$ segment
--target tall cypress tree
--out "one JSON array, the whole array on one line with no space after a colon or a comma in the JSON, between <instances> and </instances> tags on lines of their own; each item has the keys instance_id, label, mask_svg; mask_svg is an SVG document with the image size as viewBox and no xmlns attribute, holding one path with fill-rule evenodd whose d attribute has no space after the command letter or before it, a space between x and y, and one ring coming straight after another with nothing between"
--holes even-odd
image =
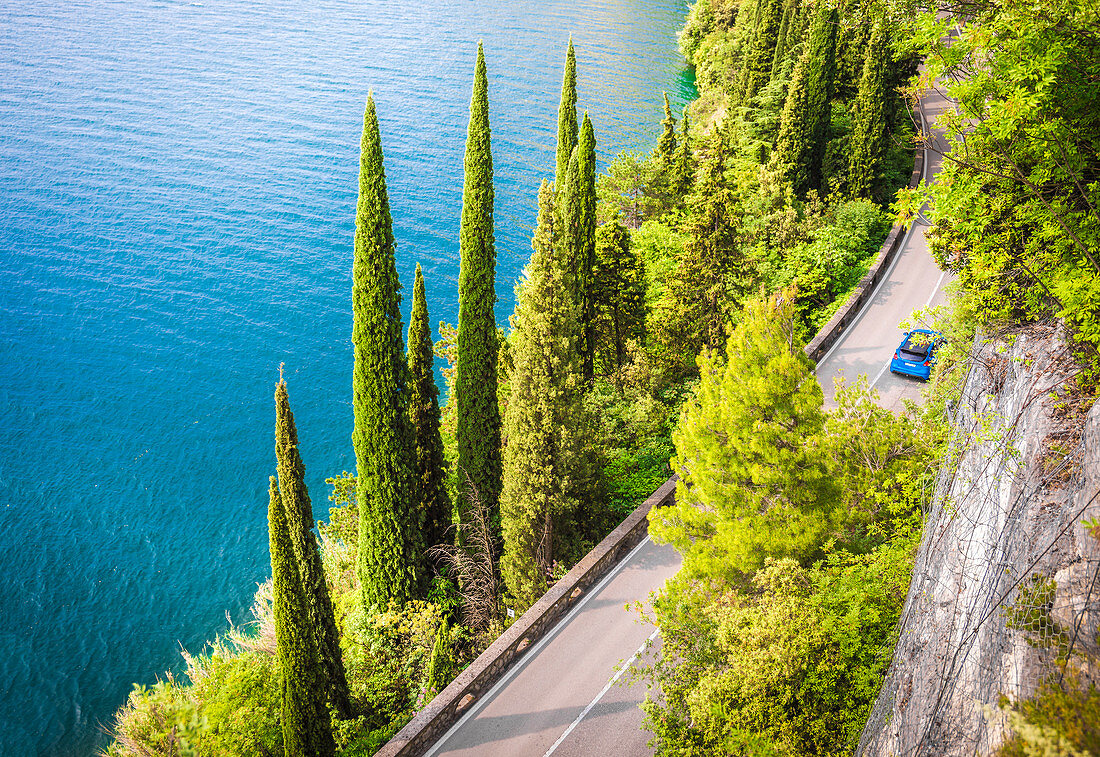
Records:
<instances>
[{"instance_id":1,"label":"tall cypress tree","mask_svg":"<svg viewBox=\"0 0 1100 757\"><path fill-rule=\"evenodd\" d=\"M888 70L890 63L890 45L885 23L880 19L875 25L868 47L854 110L854 125L850 140L849 189L853 197L870 197L873 189L876 170L886 149L886 116L888 80Z\"/></svg>"},{"instance_id":2,"label":"tall cypress tree","mask_svg":"<svg viewBox=\"0 0 1100 757\"><path fill-rule=\"evenodd\" d=\"M626 361L627 343L632 340L640 343L645 337L645 282L643 265L640 257L631 250L629 233L617 215L596 229L596 263L593 286L593 299L596 304L597 348L597 361L604 370L612 372L622 368Z\"/></svg>"},{"instance_id":3,"label":"tall cypress tree","mask_svg":"<svg viewBox=\"0 0 1100 757\"><path fill-rule=\"evenodd\" d=\"M495 250L493 220L494 195L486 69L483 46L479 43L471 104L465 159L465 179L460 234L459 316L457 339L456 391L457 411L457 474L462 489L468 476L493 520L497 519L501 480L501 424L497 396L497 372L498 344L495 317Z\"/></svg>"},{"instance_id":4,"label":"tall cypress tree","mask_svg":"<svg viewBox=\"0 0 1100 757\"><path fill-rule=\"evenodd\" d=\"M558 115L558 137L556 157L555 190L560 192L564 186L568 162L578 138L578 128L576 108L577 95L576 84L576 62L572 38L570 37L567 50Z\"/></svg>"},{"instance_id":5,"label":"tall cypress tree","mask_svg":"<svg viewBox=\"0 0 1100 757\"><path fill-rule=\"evenodd\" d=\"M668 287L661 305L662 317L658 319L661 341L672 355L676 355L681 368L688 370L702 347L720 348L724 342L726 325L735 309L749 288L748 273L739 242L740 209L735 195L725 177L726 140L720 130L716 130L702 166L694 194L689 199L689 218L684 227L689 239L668 282Z\"/></svg>"},{"instance_id":6,"label":"tall cypress tree","mask_svg":"<svg viewBox=\"0 0 1100 757\"><path fill-rule=\"evenodd\" d=\"M276 653L280 675L281 697L281 723L283 735L284 753L289 757L327 757L334 754L335 748L323 682L325 676L314 633L310 626L308 601L301 580L288 526L287 517L275 477L269 477L269 534L273 587L273 605L276 642Z\"/></svg>"},{"instance_id":7,"label":"tall cypress tree","mask_svg":"<svg viewBox=\"0 0 1100 757\"><path fill-rule=\"evenodd\" d=\"M323 688L328 700L344 718L352 717L348 686L341 656L334 611L316 540L313 533L313 510L304 478L304 467L298 448L298 437L285 382L281 376L275 392L276 416L276 449L278 480L292 544L308 609L309 622L316 636L316 643L322 664Z\"/></svg>"},{"instance_id":8,"label":"tall cypress tree","mask_svg":"<svg viewBox=\"0 0 1100 757\"><path fill-rule=\"evenodd\" d=\"M595 137L591 120L586 112L583 120L577 145L568 165L564 189L558 193L558 209L562 257L572 266L572 284L581 325L582 339L580 347L584 376L590 379L594 371L593 357L595 346L595 305L592 293L592 275L595 262L596 196L595 185Z\"/></svg>"},{"instance_id":9,"label":"tall cypress tree","mask_svg":"<svg viewBox=\"0 0 1100 757\"><path fill-rule=\"evenodd\" d=\"M794 26L797 22L798 3L794 0L786 0L783 7L783 13L771 65L770 78L774 79L782 67L790 48L797 40L790 39L795 32Z\"/></svg>"},{"instance_id":10,"label":"tall cypress tree","mask_svg":"<svg viewBox=\"0 0 1100 757\"><path fill-rule=\"evenodd\" d=\"M672 163L677 146L676 133L676 123L671 111L669 99L666 91L663 96L664 102L664 117L661 122L662 132L657 144L656 153L659 162L663 170L667 170Z\"/></svg>"},{"instance_id":11,"label":"tall cypress tree","mask_svg":"<svg viewBox=\"0 0 1100 757\"><path fill-rule=\"evenodd\" d=\"M451 508L445 482L445 460L440 428L440 412L437 389L434 378L433 344L421 266L417 263L413 295L412 311L408 333L409 409L414 438L416 472L413 501L422 529L424 545L430 547L443 543L451 524Z\"/></svg>"},{"instance_id":12,"label":"tall cypress tree","mask_svg":"<svg viewBox=\"0 0 1100 757\"><path fill-rule=\"evenodd\" d=\"M582 458L581 390L580 329L577 304L568 289L571 262L560 257L561 250L554 243L554 209L551 189L545 180L540 188L538 222L532 242L533 253L518 291L511 340L510 396L505 417L506 446L501 511L504 541L501 571L506 586L522 608L531 605L545 589L554 549L555 528L575 505L570 490L582 476L575 475Z\"/></svg>"},{"instance_id":13,"label":"tall cypress tree","mask_svg":"<svg viewBox=\"0 0 1100 757\"><path fill-rule=\"evenodd\" d=\"M362 138L353 268L354 420L353 440L357 464L357 500L359 512L358 570L365 607L385 608L391 600L400 603L409 598L417 578L416 524L412 511L412 451L406 403L406 366L402 338L399 285L395 264L395 250L375 104L371 95L367 101Z\"/></svg>"},{"instance_id":14,"label":"tall cypress tree","mask_svg":"<svg viewBox=\"0 0 1100 757\"><path fill-rule=\"evenodd\" d=\"M778 161L796 192L802 194L811 189L821 188L822 166L830 119L830 103L835 75L835 62L837 14L827 3L821 3L815 15L807 44L793 72L787 98L781 116L775 152Z\"/></svg>"},{"instance_id":15,"label":"tall cypress tree","mask_svg":"<svg viewBox=\"0 0 1100 757\"><path fill-rule=\"evenodd\" d=\"M877 0L851 0L839 11L844 22L840 28L837 40L835 89L837 98L848 99L856 95L868 48L869 39L876 22L873 7Z\"/></svg>"},{"instance_id":16,"label":"tall cypress tree","mask_svg":"<svg viewBox=\"0 0 1100 757\"><path fill-rule=\"evenodd\" d=\"M680 205L691 190L694 179L696 167L689 127L689 116L686 109L682 117L680 138L673 159L670 181L670 190L676 205Z\"/></svg>"},{"instance_id":17,"label":"tall cypress tree","mask_svg":"<svg viewBox=\"0 0 1100 757\"><path fill-rule=\"evenodd\" d=\"M743 60L738 85L738 101L742 104L747 104L769 80L782 18L783 0L759 0L759 17L751 44Z\"/></svg>"}]
</instances>

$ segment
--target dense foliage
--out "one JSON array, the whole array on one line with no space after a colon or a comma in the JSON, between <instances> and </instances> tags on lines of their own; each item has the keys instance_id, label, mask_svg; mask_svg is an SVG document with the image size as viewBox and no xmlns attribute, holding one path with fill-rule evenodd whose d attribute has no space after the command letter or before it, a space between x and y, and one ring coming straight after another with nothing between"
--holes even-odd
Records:
<instances>
[{"instance_id":1,"label":"dense foliage","mask_svg":"<svg viewBox=\"0 0 1100 757\"><path fill-rule=\"evenodd\" d=\"M931 52L920 87L942 86L959 104L959 113L949 111L941 119L952 147L939 181L927 189L933 201L931 248L940 265L955 273L982 323L1057 317L1064 319L1081 344L1080 356L1095 367L1100 366L1100 155L1100 12L1093 4L1064 0L1039 6L1011 0L974 3L963 16L929 14L918 19L919 43ZM915 211L921 192L900 203L902 211ZM947 29L959 29L949 46L940 41Z\"/></svg>"},{"instance_id":2,"label":"dense foliage","mask_svg":"<svg viewBox=\"0 0 1100 757\"><path fill-rule=\"evenodd\" d=\"M920 419L883 410L863 382L838 390L836 410L824 412L821 392L794 333L794 310L788 298L749 302L726 347L725 359L710 351L699 358L702 374L695 396L686 403L676 430L674 466L681 477L676 504L651 516L651 534L684 553L684 568L665 588L654 609L664 642L648 677L663 693L644 706L660 755L850 755L873 703L893 649L893 634L908 587L913 553L919 540L922 491L935 450Z\"/></svg>"}]
</instances>

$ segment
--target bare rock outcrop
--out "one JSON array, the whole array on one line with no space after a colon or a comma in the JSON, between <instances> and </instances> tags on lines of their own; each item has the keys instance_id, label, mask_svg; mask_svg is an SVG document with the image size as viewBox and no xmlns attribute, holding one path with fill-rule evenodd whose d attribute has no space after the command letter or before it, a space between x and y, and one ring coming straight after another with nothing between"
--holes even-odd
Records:
<instances>
[{"instance_id":1,"label":"bare rock outcrop","mask_svg":"<svg viewBox=\"0 0 1100 757\"><path fill-rule=\"evenodd\" d=\"M856 754L866 757L911 757L917 755L984 755L994 753L1007 736L997 702L1028 698L1053 668L1057 644L1095 652L1100 611L1100 543L1085 523L1100 516L1100 402L1092 407L1072 389L1075 367L1056 328L1036 327L986 343L975 342L974 356L959 406L954 411L954 441L927 521L902 619L894 660ZM1059 634L1056 644L1042 637Z\"/></svg>"}]
</instances>

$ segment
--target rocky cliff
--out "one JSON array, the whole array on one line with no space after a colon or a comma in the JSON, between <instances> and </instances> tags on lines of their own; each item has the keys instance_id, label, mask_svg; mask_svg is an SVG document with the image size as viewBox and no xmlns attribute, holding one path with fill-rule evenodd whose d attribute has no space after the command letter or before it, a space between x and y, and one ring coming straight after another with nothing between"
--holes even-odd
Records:
<instances>
[{"instance_id":1,"label":"rocky cliff","mask_svg":"<svg viewBox=\"0 0 1100 757\"><path fill-rule=\"evenodd\" d=\"M903 615L894 661L856 753L866 757L992 754L1006 739L1005 719L997 704L1004 697L1013 702L1030 697L1045 678L1059 671L1056 658L1068 650L1073 660L1092 659L1082 669L1095 680L1100 600L1100 525L1092 528L1085 523L1100 516L1100 403L1093 406L1074 387L1075 366L1057 329L1046 325L988 340L977 340L961 400L953 410L954 438L926 525Z\"/></svg>"}]
</instances>

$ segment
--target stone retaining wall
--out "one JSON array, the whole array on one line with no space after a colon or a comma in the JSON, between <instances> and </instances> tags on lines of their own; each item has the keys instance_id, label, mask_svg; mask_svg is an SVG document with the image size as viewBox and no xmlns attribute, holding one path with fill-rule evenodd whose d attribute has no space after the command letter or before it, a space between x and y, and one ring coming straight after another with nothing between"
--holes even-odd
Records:
<instances>
[{"instance_id":1,"label":"stone retaining wall","mask_svg":"<svg viewBox=\"0 0 1100 757\"><path fill-rule=\"evenodd\" d=\"M507 669L564 616L586 592L626 556L646 535L648 528L647 515L652 508L671 503L674 499L676 479L675 475L660 487L505 631L499 638L426 706L377 753L376 757L409 757L421 755L445 733L479 697L499 679Z\"/></svg>"}]
</instances>

